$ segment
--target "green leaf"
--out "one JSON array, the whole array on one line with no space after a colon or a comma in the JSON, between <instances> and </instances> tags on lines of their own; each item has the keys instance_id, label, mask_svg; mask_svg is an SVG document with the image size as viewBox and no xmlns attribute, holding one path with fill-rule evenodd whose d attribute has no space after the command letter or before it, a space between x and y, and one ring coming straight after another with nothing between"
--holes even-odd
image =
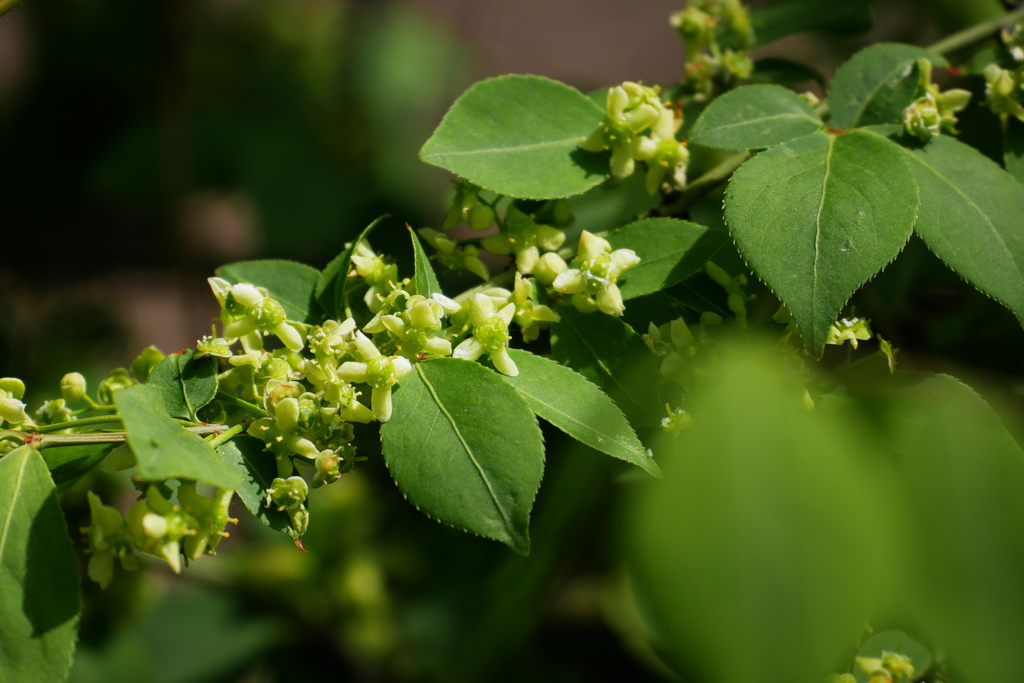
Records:
<instances>
[{"instance_id":1,"label":"green leaf","mask_svg":"<svg viewBox=\"0 0 1024 683\"><path fill-rule=\"evenodd\" d=\"M69 670L75 645L80 607L78 567L63 514L45 462L37 451L29 447L21 447L0 458L0 577L0 673L5 681L31 683L49 683L63 681Z\"/></svg>"},{"instance_id":2,"label":"green leaf","mask_svg":"<svg viewBox=\"0 0 1024 683\"><path fill-rule=\"evenodd\" d=\"M1006 171L1020 183L1024 184L1024 123L1013 117L1008 117L1004 133L1003 159Z\"/></svg>"},{"instance_id":3,"label":"green leaf","mask_svg":"<svg viewBox=\"0 0 1024 683\"><path fill-rule=\"evenodd\" d=\"M820 412L803 409L797 392L771 380L778 373L768 364L725 359L693 409L694 425L666 445L662 464L666 477L637 490L628 518L634 585L658 627L664 654L687 667L687 680L774 683L821 681L856 638L882 588L879 575L887 557L878 543L885 495L860 467L866 447L857 434ZM784 652L800 652L799 657L780 656Z\"/></svg>"},{"instance_id":4,"label":"green leaf","mask_svg":"<svg viewBox=\"0 0 1024 683\"><path fill-rule=\"evenodd\" d=\"M567 243L577 238L583 229L593 233L604 232L632 221L639 215L649 211L660 203L661 195L659 191L652 195L646 192L644 173L636 173L620 182L602 184L581 195L573 197L568 200L573 212L575 220L572 227L565 230Z\"/></svg>"},{"instance_id":5,"label":"green leaf","mask_svg":"<svg viewBox=\"0 0 1024 683\"><path fill-rule=\"evenodd\" d=\"M788 0L750 11L750 16L755 32L756 45L761 46L769 44L789 35L803 32L816 31L845 35L861 33L871 28L873 23L868 0Z\"/></svg>"},{"instance_id":6,"label":"green leaf","mask_svg":"<svg viewBox=\"0 0 1024 683\"><path fill-rule=\"evenodd\" d=\"M710 147L737 150L771 147L784 142L823 130L824 126L820 118L806 101L795 93L780 86L765 84L746 86L734 89L715 99L703 112L694 124L688 135L689 142Z\"/></svg>"},{"instance_id":7,"label":"green leaf","mask_svg":"<svg viewBox=\"0 0 1024 683\"><path fill-rule=\"evenodd\" d=\"M915 669L914 680L918 679L927 672L932 663L933 659L931 652L903 631L897 630L889 630L875 633L862 645L857 653L856 657L881 658L884 652L896 653L909 656ZM858 683L870 683L870 675L859 667L854 666L853 673Z\"/></svg>"},{"instance_id":8,"label":"green leaf","mask_svg":"<svg viewBox=\"0 0 1024 683\"><path fill-rule=\"evenodd\" d=\"M187 419L195 422L199 421L197 411L214 399L218 389L217 370L217 361L213 356L197 357L195 351L188 349L180 353L172 354L166 357L152 369L147 382L151 385L158 386L163 390L168 414L173 417Z\"/></svg>"},{"instance_id":9,"label":"green leaf","mask_svg":"<svg viewBox=\"0 0 1024 683\"><path fill-rule=\"evenodd\" d=\"M351 257L354 252L355 247L359 242L367 239L370 232L383 220L390 217L389 213L375 219L362 231L358 237L354 240L325 267L318 277L314 292L317 301L323 311L338 320L343 320L348 317L345 308L344 294L348 274L351 269Z\"/></svg>"},{"instance_id":10,"label":"green leaf","mask_svg":"<svg viewBox=\"0 0 1024 683\"><path fill-rule=\"evenodd\" d=\"M216 449L228 465L240 475L241 483L235 490L248 511L261 522L275 531L283 532L294 538L299 538L298 534L292 526L288 514L272 506L266 507L266 492L278 474L276 459L274 454L266 450L262 441L243 435L233 438Z\"/></svg>"},{"instance_id":11,"label":"green leaf","mask_svg":"<svg viewBox=\"0 0 1024 683\"><path fill-rule=\"evenodd\" d=\"M766 58L755 61L754 70L747 80L760 83L771 83L783 85L798 84L808 82L815 82L824 88L825 82L824 77L818 70L803 64L782 58Z\"/></svg>"},{"instance_id":12,"label":"green leaf","mask_svg":"<svg viewBox=\"0 0 1024 683\"><path fill-rule=\"evenodd\" d=\"M475 84L458 98L419 153L422 161L448 170L486 189L511 197L542 199L564 197L579 194L602 182L609 174L607 155L587 153L578 148L578 144L604 119L605 111L577 90L559 82L536 76L509 75L485 80Z\"/></svg>"},{"instance_id":13,"label":"green leaf","mask_svg":"<svg viewBox=\"0 0 1024 683\"><path fill-rule=\"evenodd\" d=\"M531 410L517 392L492 371L476 362L447 358L415 363L413 372L403 379L394 392L394 417L380 427L385 462L398 487L413 505L430 517L451 526L502 542L523 555L529 552L529 516L543 474L544 454L540 431Z\"/></svg>"},{"instance_id":14,"label":"green leaf","mask_svg":"<svg viewBox=\"0 0 1024 683\"><path fill-rule=\"evenodd\" d=\"M915 230L931 250L953 270L977 288L1009 308L1024 325L1024 234L1020 229L1020 221L1024 213L1024 187L983 154L951 137L941 136L923 145L917 139L899 135L901 130L891 126L876 129L879 134L889 133L907 146L899 148L908 161L920 190L921 207Z\"/></svg>"},{"instance_id":15,"label":"green leaf","mask_svg":"<svg viewBox=\"0 0 1024 683\"><path fill-rule=\"evenodd\" d=\"M599 313L586 314L567 306L559 309L561 320L551 326L552 356L554 360L573 369L608 392L632 423L647 426L659 425L663 410L657 389L659 378L654 359L641 337L627 324L620 319Z\"/></svg>"},{"instance_id":16,"label":"green leaf","mask_svg":"<svg viewBox=\"0 0 1024 683\"><path fill-rule=\"evenodd\" d=\"M157 386L139 385L118 390L114 395L114 400L125 425L128 443L136 457L136 475L144 481L159 481L182 478L204 482L227 489L237 489L242 479L215 450L199 436L187 430L168 416L163 391Z\"/></svg>"},{"instance_id":17,"label":"green leaf","mask_svg":"<svg viewBox=\"0 0 1024 683\"><path fill-rule=\"evenodd\" d=\"M976 681L1014 680L1024 666L1024 570L1024 470L1024 454L990 407L968 387L948 375L922 376L895 394L885 414L891 427L888 443L899 455L896 468L905 489L900 495L911 523L904 554L911 563L910 602L918 623L925 624L953 661Z\"/></svg>"},{"instance_id":18,"label":"green leaf","mask_svg":"<svg viewBox=\"0 0 1024 683\"><path fill-rule=\"evenodd\" d=\"M411 228L406 225L412 241L414 253L414 264L415 274L413 283L415 293L428 298L433 294L442 292L435 273L419 238Z\"/></svg>"},{"instance_id":19,"label":"green leaf","mask_svg":"<svg viewBox=\"0 0 1024 683\"><path fill-rule=\"evenodd\" d=\"M81 444L68 446L48 447L40 451L50 471L51 476L58 488L58 493L63 493L84 475L103 460L117 444Z\"/></svg>"},{"instance_id":20,"label":"green leaf","mask_svg":"<svg viewBox=\"0 0 1024 683\"><path fill-rule=\"evenodd\" d=\"M321 317L314 295L320 272L310 266L286 260L261 260L231 263L216 270L217 275L232 283L244 282L267 289L269 295L278 301L283 307L289 320L306 323L317 323Z\"/></svg>"},{"instance_id":21,"label":"green leaf","mask_svg":"<svg viewBox=\"0 0 1024 683\"><path fill-rule=\"evenodd\" d=\"M897 255L909 238L917 214L918 190L904 156L896 145L871 133L856 132L843 135L818 134L795 140L757 155L738 169L727 190L725 216L737 246L755 273L767 284L791 311L810 351L818 358L823 352L827 331L853 293Z\"/></svg>"},{"instance_id":22,"label":"green leaf","mask_svg":"<svg viewBox=\"0 0 1024 683\"><path fill-rule=\"evenodd\" d=\"M837 128L848 129L870 125L902 122L903 111L913 100L919 84L919 72L915 61L920 58L928 59L935 66L945 67L949 65L941 56L919 47L894 43L879 43L859 51L837 70L829 87L828 100L832 118Z\"/></svg>"},{"instance_id":23,"label":"green leaf","mask_svg":"<svg viewBox=\"0 0 1024 683\"><path fill-rule=\"evenodd\" d=\"M627 300L662 290L684 280L702 268L715 252L728 242L728 235L690 222L671 218L651 218L632 223L610 234L607 239L614 249L632 249L641 259L640 263L625 273L619 285L623 299Z\"/></svg>"},{"instance_id":24,"label":"green leaf","mask_svg":"<svg viewBox=\"0 0 1024 683\"><path fill-rule=\"evenodd\" d=\"M595 385L581 375L556 362L522 350L508 350L520 371L517 377L501 376L503 380L512 385L535 413L565 433L592 448L638 466L654 476L660 476L660 469L637 438L625 417L611 399Z\"/></svg>"}]
</instances>

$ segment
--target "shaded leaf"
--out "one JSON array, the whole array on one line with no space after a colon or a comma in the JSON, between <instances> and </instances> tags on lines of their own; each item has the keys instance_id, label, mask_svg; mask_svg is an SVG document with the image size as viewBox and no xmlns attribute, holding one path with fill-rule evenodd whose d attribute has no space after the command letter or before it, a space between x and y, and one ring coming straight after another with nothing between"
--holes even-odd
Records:
<instances>
[{"instance_id":1,"label":"shaded leaf","mask_svg":"<svg viewBox=\"0 0 1024 683\"><path fill-rule=\"evenodd\" d=\"M148 383L163 389L168 415L199 422L197 412L215 398L218 387L216 358L212 356L196 357L196 352L189 348L180 353L172 354L166 357L151 370Z\"/></svg>"},{"instance_id":2,"label":"shaded leaf","mask_svg":"<svg viewBox=\"0 0 1024 683\"><path fill-rule=\"evenodd\" d=\"M1024 497L1024 453L986 403L968 387L950 376L921 374L916 382L894 393L888 405L890 446L899 454L896 467L905 488L902 495L911 524L905 555L912 563L912 604L920 623L925 624L957 666L969 671L974 681L1014 680L1024 665L1024 652L1018 645L1024 641Z\"/></svg>"},{"instance_id":3,"label":"shaded leaf","mask_svg":"<svg viewBox=\"0 0 1024 683\"><path fill-rule=\"evenodd\" d=\"M846 129L870 125L902 122L903 110L912 102L919 83L919 72L915 61L920 58L927 59L936 66L948 66L942 57L922 48L898 43L879 43L859 51L837 70L829 86L828 100L832 118L837 128Z\"/></svg>"},{"instance_id":4,"label":"shaded leaf","mask_svg":"<svg viewBox=\"0 0 1024 683\"><path fill-rule=\"evenodd\" d=\"M1024 184L1024 123L1013 117L1008 117L1004 133L1003 158L1006 171L1020 183Z\"/></svg>"},{"instance_id":5,"label":"shaded leaf","mask_svg":"<svg viewBox=\"0 0 1024 683\"><path fill-rule=\"evenodd\" d=\"M844 135L818 134L795 140L757 155L737 170L727 190L725 216L737 246L755 273L776 293L793 315L811 352L818 358L822 355L828 330L852 294L897 255L908 240L917 215L918 190L899 146L872 134L857 132Z\"/></svg>"},{"instance_id":6,"label":"shaded leaf","mask_svg":"<svg viewBox=\"0 0 1024 683\"><path fill-rule=\"evenodd\" d=\"M259 260L232 263L218 268L215 274L232 283L244 282L265 288L270 296L277 300L283 307L289 320L311 324L319 321L321 315L313 293L321 273L310 266L291 261L281 260Z\"/></svg>"},{"instance_id":7,"label":"shaded leaf","mask_svg":"<svg viewBox=\"0 0 1024 683\"><path fill-rule=\"evenodd\" d=\"M654 476L660 476L660 469L639 440L623 414L611 399L595 385L581 375L554 361L520 350L513 349L508 352L521 372L516 377L500 376L503 380L512 385L535 413L570 436L594 449L638 466Z\"/></svg>"},{"instance_id":8,"label":"shaded leaf","mask_svg":"<svg viewBox=\"0 0 1024 683\"><path fill-rule=\"evenodd\" d=\"M241 481L239 474L202 438L186 429L167 415L163 392L158 386L138 385L118 390L114 395L115 403L124 422L127 433L127 442L136 456L136 476L145 481L159 481L182 478L204 482L227 489L236 489Z\"/></svg>"},{"instance_id":9,"label":"shaded leaf","mask_svg":"<svg viewBox=\"0 0 1024 683\"><path fill-rule=\"evenodd\" d=\"M691 142L709 147L738 150L770 147L797 138L823 130L824 126L820 118L806 101L795 93L780 86L766 84L740 87L726 93L711 102L696 121L687 136Z\"/></svg>"},{"instance_id":10,"label":"shaded leaf","mask_svg":"<svg viewBox=\"0 0 1024 683\"><path fill-rule=\"evenodd\" d=\"M607 155L586 153L577 146L604 118L605 111L577 90L559 82L536 76L508 75L478 82L457 99L436 130L420 151L420 160L450 171L488 190L514 197L540 199L563 197L579 194L602 182L609 174Z\"/></svg>"},{"instance_id":11,"label":"shaded leaf","mask_svg":"<svg viewBox=\"0 0 1024 683\"><path fill-rule=\"evenodd\" d=\"M879 579L882 562L877 538L881 517L876 506L885 503L884 494L872 491L873 478L859 468L862 441L820 412L809 412L801 406L798 393L771 381L776 371L767 365L725 359L693 410L694 424L663 448L664 479L637 490L628 520L634 583L670 660L687 667L687 680L774 683L822 680L858 635L875 599L881 594ZM798 657L779 657L782 652L800 652Z\"/></svg>"},{"instance_id":12,"label":"shaded leaf","mask_svg":"<svg viewBox=\"0 0 1024 683\"><path fill-rule=\"evenodd\" d=\"M618 285L625 300L659 291L684 280L702 268L718 249L728 242L728 234L686 221L670 218L651 218L632 223L610 234L607 238L614 249L632 249L641 259L640 263L626 272Z\"/></svg>"},{"instance_id":13,"label":"shaded leaf","mask_svg":"<svg viewBox=\"0 0 1024 683\"><path fill-rule=\"evenodd\" d=\"M298 534L292 526L288 514L273 506L269 507L265 506L267 490L278 475L276 456L265 449L265 444L259 440L242 434L219 446L217 450L227 464L241 476L241 483L235 490L248 511L261 522L272 529L285 533L294 538L298 538Z\"/></svg>"},{"instance_id":14,"label":"shaded leaf","mask_svg":"<svg viewBox=\"0 0 1024 683\"><path fill-rule=\"evenodd\" d=\"M809 82L815 82L822 86L826 85L823 75L815 69L806 65L783 58L765 58L757 60L754 64L754 70L747 80L755 82L788 85Z\"/></svg>"},{"instance_id":15,"label":"shaded leaf","mask_svg":"<svg viewBox=\"0 0 1024 683\"><path fill-rule=\"evenodd\" d=\"M544 454L540 431L531 410L517 392L492 371L475 362L447 358L415 363L413 371L401 381L394 393L394 417L380 428L385 463L399 488L412 504L430 517L451 526L502 542L523 555L529 552L529 516L543 474Z\"/></svg>"},{"instance_id":16,"label":"shaded leaf","mask_svg":"<svg viewBox=\"0 0 1024 683\"><path fill-rule=\"evenodd\" d=\"M586 314L567 306L559 309L561 320L551 326L552 357L558 362L571 368L607 391L631 422L639 425L652 426L660 423L662 408L657 389L658 371L652 355L640 336L623 320L599 313Z\"/></svg>"},{"instance_id":17,"label":"shaded leaf","mask_svg":"<svg viewBox=\"0 0 1024 683\"><path fill-rule=\"evenodd\" d=\"M348 317L345 310L344 293L348 274L351 269L351 257L357 244L361 241L367 239L370 232L382 221L391 215L386 214L377 218L368 225L351 244L335 257L324 269L318 277L315 288L315 297L320 306L327 315L340 321Z\"/></svg>"},{"instance_id":18,"label":"shaded leaf","mask_svg":"<svg viewBox=\"0 0 1024 683\"><path fill-rule=\"evenodd\" d=\"M57 486L58 493L63 493L85 474L102 461L117 444L82 444L66 446L48 447L40 451L50 471L50 475Z\"/></svg>"},{"instance_id":19,"label":"shaded leaf","mask_svg":"<svg viewBox=\"0 0 1024 683\"><path fill-rule=\"evenodd\" d=\"M1024 187L983 154L951 137L941 136L925 144L901 134L902 130L892 127L881 127L871 133L889 134L905 144L901 148L919 186L921 202L920 214L914 229L932 251L952 269L980 290L1009 308L1024 325L1024 233L1020 229L1020 221L1024 213Z\"/></svg>"},{"instance_id":20,"label":"shaded leaf","mask_svg":"<svg viewBox=\"0 0 1024 683\"><path fill-rule=\"evenodd\" d=\"M45 462L36 450L23 446L0 458L0 577L0 675L6 681L49 683L63 681L69 670L75 645L80 607L78 568L64 517Z\"/></svg>"},{"instance_id":21,"label":"shaded leaf","mask_svg":"<svg viewBox=\"0 0 1024 683\"><path fill-rule=\"evenodd\" d=\"M413 244L415 277L413 281L415 293L428 298L435 293L442 293L435 273L419 238L407 224L408 231Z\"/></svg>"},{"instance_id":22,"label":"shaded leaf","mask_svg":"<svg viewBox=\"0 0 1024 683\"><path fill-rule=\"evenodd\" d=\"M845 35L861 33L871 28L873 23L868 0L789 0L754 9L750 13L751 21L754 28L756 45L761 46L769 44L789 35L803 32L814 31Z\"/></svg>"}]
</instances>

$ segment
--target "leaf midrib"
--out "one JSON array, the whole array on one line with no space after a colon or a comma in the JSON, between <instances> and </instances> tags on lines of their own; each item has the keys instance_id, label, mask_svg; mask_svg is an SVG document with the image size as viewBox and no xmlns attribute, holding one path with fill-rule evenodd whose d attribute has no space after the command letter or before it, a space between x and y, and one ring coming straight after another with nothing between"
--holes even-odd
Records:
<instances>
[{"instance_id":1,"label":"leaf midrib","mask_svg":"<svg viewBox=\"0 0 1024 683\"><path fill-rule=\"evenodd\" d=\"M817 292L819 279L818 268L820 253L819 243L821 234L821 218L828 191L828 182L831 171L831 162L835 141L835 135L827 135L828 147L826 151L824 175L822 181L821 199L815 222L814 258L812 269L811 298L811 321L817 321Z\"/></svg>"},{"instance_id":2,"label":"leaf midrib","mask_svg":"<svg viewBox=\"0 0 1024 683\"><path fill-rule=\"evenodd\" d=\"M530 144L507 147L477 148L478 149L443 151L424 151L422 157L424 161L445 157L462 156L506 152L518 152L566 145L570 143L575 145L582 141L585 136L573 136L573 137Z\"/></svg>"},{"instance_id":3,"label":"leaf midrib","mask_svg":"<svg viewBox=\"0 0 1024 683\"><path fill-rule=\"evenodd\" d=\"M29 458L25 456L21 456L22 460L21 466L18 472L14 488L14 494L8 507L3 529L0 535L0 566L4 565L4 556L7 539L8 539L14 510L17 504L22 488L22 483Z\"/></svg>"},{"instance_id":4,"label":"leaf midrib","mask_svg":"<svg viewBox=\"0 0 1024 683\"><path fill-rule=\"evenodd\" d=\"M527 399L531 399L542 405L563 416L572 422L583 427L594 434L605 437L609 442L615 443L638 456L647 454L636 450L628 441L624 441L619 437L598 430L589 424L578 419L537 396L537 395L529 393L517 386L513 385L516 390Z\"/></svg>"},{"instance_id":5,"label":"leaf midrib","mask_svg":"<svg viewBox=\"0 0 1024 683\"><path fill-rule=\"evenodd\" d=\"M505 510L501 505L487 476L482 467L475 457L470 447L464 438L453 416L448 412L436 391L418 363L414 365L420 378L431 395L438 408L448 420L454 432L470 460L476 469L488 492L495 507L501 516L507 529L512 530L514 527Z\"/></svg>"}]
</instances>

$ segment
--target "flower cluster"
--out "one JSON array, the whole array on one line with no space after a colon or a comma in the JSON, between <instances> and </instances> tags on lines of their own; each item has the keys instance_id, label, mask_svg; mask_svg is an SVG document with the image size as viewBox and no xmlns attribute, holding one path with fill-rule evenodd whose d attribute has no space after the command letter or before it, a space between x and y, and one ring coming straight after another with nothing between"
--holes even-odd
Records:
<instances>
[{"instance_id":1,"label":"flower cluster","mask_svg":"<svg viewBox=\"0 0 1024 683\"><path fill-rule=\"evenodd\" d=\"M677 188L684 186L686 181L686 166L689 160L689 152L684 143L676 140L675 134L682 122L681 114L660 99L658 88L650 88L634 82L627 82L609 89L606 101L606 117L590 135L580 142L580 147L586 151L595 152L611 150L611 173L619 179L633 175L636 161L647 162L646 188L653 195L665 181Z\"/></svg>"},{"instance_id":2,"label":"flower cluster","mask_svg":"<svg viewBox=\"0 0 1024 683\"><path fill-rule=\"evenodd\" d=\"M732 86L736 80L748 78L754 69L748 52L754 43L754 33L748 12L738 0L692 0L686 8L670 16L669 21L685 44L685 86L697 96L711 98Z\"/></svg>"},{"instance_id":3,"label":"flower cluster","mask_svg":"<svg viewBox=\"0 0 1024 683\"><path fill-rule=\"evenodd\" d=\"M953 89L943 92L931 81L931 63L928 59L922 58L917 61L920 77L919 95L904 111L904 123L906 132L924 141L942 134L956 134L956 114L967 106L972 94L967 90Z\"/></svg>"},{"instance_id":4,"label":"flower cluster","mask_svg":"<svg viewBox=\"0 0 1024 683\"><path fill-rule=\"evenodd\" d=\"M625 308L617 283L622 274L639 263L640 259L631 249L620 249L612 251L609 241L583 230L580 237L578 253L573 268L567 268L563 262L554 266L553 270L561 270L552 282L553 289L560 293L572 295L572 304L583 313L599 310L611 316L621 316Z\"/></svg>"}]
</instances>

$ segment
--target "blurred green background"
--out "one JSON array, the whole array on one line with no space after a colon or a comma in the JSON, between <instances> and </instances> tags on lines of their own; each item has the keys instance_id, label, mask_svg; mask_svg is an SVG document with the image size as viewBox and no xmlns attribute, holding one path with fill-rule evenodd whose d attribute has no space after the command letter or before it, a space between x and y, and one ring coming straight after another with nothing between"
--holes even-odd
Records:
<instances>
[{"instance_id":1,"label":"blurred green background","mask_svg":"<svg viewBox=\"0 0 1024 683\"><path fill-rule=\"evenodd\" d=\"M31 407L54 394L64 372L81 370L94 382L151 343L168 353L206 334L217 306L204 281L219 264L251 258L289 258L321 267L376 216L387 213L416 227L440 224L449 187L447 174L417 162L416 153L451 102L475 79L508 72L540 73L588 90L628 79L668 83L678 75L682 52L666 20L683 3L576 0L569 2L266 0L31 0L0 20L0 374L25 378ZM224 681L514 681L663 680L668 674L652 655L618 546L618 501L633 480L622 466L570 444L549 429L547 470L532 522L533 554L523 559L499 545L439 526L408 505L389 479L371 436L359 449L371 458L354 473L313 496L306 554L246 516L219 552L175 578L154 562L150 571L119 575L105 593L88 582L73 681L196 683ZM857 302L904 351L901 361L992 379L1010 400L1021 400L1019 329L1009 314L966 287L914 242L905 255L862 293ZM885 39L923 44L998 9L998 2L944 3L905 0L877 4L875 30L856 39L798 36L761 52L811 63L826 74L861 45ZM83 489L89 485L111 500L128 501L130 487L123 477L96 472L64 498L72 530L88 524Z\"/></svg>"}]
</instances>

